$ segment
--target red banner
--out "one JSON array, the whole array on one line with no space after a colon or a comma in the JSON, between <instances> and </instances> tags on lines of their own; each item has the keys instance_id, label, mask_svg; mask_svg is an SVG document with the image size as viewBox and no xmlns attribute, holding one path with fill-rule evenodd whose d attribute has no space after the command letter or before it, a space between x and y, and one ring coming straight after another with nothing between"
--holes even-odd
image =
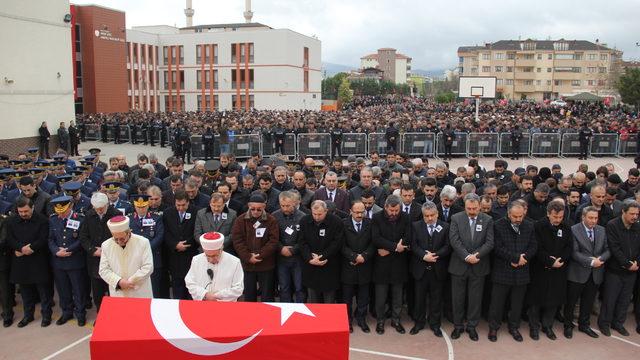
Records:
<instances>
[{"instance_id":1,"label":"red banner","mask_svg":"<svg viewBox=\"0 0 640 360\"><path fill-rule=\"evenodd\" d=\"M184 301L161 299L141 299L104 297L90 344L91 358L95 360L108 359L193 359L197 358L236 359L348 359L349 335L345 305L264 303Z\"/></svg>"}]
</instances>

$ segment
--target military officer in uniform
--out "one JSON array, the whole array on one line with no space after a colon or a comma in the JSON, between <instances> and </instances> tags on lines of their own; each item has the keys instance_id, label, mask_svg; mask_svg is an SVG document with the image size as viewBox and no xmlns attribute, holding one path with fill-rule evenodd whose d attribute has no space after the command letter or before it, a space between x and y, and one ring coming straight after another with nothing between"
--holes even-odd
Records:
<instances>
[{"instance_id":1,"label":"military officer in uniform","mask_svg":"<svg viewBox=\"0 0 640 360\"><path fill-rule=\"evenodd\" d=\"M153 256L153 260L154 270L151 276L152 288L154 298L169 298L169 291L168 287L164 287L165 283L162 278L163 271L162 255L164 235L164 229L162 217L156 213L149 211L149 195L143 194L131 195L131 199L136 210L129 216L131 230L134 234L142 236L149 240Z\"/></svg>"},{"instance_id":2,"label":"military officer in uniform","mask_svg":"<svg viewBox=\"0 0 640 360\"><path fill-rule=\"evenodd\" d=\"M126 216L130 214L134 211L132 204L127 201L120 199L120 189L122 185L120 182L108 182L103 185L103 192L107 195L110 205L120 212L122 215Z\"/></svg>"},{"instance_id":3,"label":"military officer in uniform","mask_svg":"<svg viewBox=\"0 0 640 360\"><path fill-rule=\"evenodd\" d=\"M48 243L52 258L52 264L55 282L63 315L56 321L56 325L63 325L75 316L77 320L78 326L84 326L86 322L86 314L85 305L87 301L85 297L87 293L87 277L85 253L79 240L79 230L84 218L83 214L75 212L72 207L73 197L64 195L51 200L54 212L49 219L49 236Z\"/></svg>"},{"instance_id":4,"label":"military officer in uniform","mask_svg":"<svg viewBox=\"0 0 640 360\"><path fill-rule=\"evenodd\" d=\"M81 184L78 182L65 182L61 187L65 194L59 194L56 198L64 195L72 197L72 206L74 212L83 214L87 212L91 207L91 202L90 198L81 192Z\"/></svg>"}]
</instances>

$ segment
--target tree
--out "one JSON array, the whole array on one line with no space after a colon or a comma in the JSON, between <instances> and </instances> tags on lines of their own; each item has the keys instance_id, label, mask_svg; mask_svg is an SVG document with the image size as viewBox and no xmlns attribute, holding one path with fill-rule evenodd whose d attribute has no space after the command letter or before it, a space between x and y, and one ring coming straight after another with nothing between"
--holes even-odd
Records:
<instances>
[{"instance_id":1,"label":"tree","mask_svg":"<svg viewBox=\"0 0 640 360\"><path fill-rule=\"evenodd\" d=\"M617 83L616 82L616 87L620 94L623 102L630 105L634 105L638 108L640 108L640 69L628 69L624 75L621 75Z\"/></svg>"},{"instance_id":2,"label":"tree","mask_svg":"<svg viewBox=\"0 0 640 360\"><path fill-rule=\"evenodd\" d=\"M333 77L329 77L323 80L321 85L322 91L322 98L328 100L337 100L339 87L343 79L347 77L347 73L337 73Z\"/></svg>"},{"instance_id":3,"label":"tree","mask_svg":"<svg viewBox=\"0 0 640 360\"><path fill-rule=\"evenodd\" d=\"M435 101L438 103L451 103L455 101L456 97L455 93L454 93L450 91L445 91L447 92L442 92L438 93L435 97Z\"/></svg>"},{"instance_id":4,"label":"tree","mask_svg":"<svg viewBox=\"0 0 640 360\"><path fill-rule=\"evenodd\" d=\"M339 86L337 100L338 98L339 105L344 104L350 103L353 97L353 91L351 90L349 81L345 78L343 78L342 81Z\"/></svg>"}]
</instances>

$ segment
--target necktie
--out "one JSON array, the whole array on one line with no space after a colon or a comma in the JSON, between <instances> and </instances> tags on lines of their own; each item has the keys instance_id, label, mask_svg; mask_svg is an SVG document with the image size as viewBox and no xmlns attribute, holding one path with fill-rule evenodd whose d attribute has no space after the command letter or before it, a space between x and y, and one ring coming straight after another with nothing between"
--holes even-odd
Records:
<instances>
[{"instance_id":1,"label":"necktie","mask_svg":"<svg viewBox=\"0 0 640 360\"><path fill-rule=\"evenodd\" d=\"M594 242L593 231L594 230L588 230L588 234L590 242L592 243Z\"/></svg>"},{"instance_id":2,"label":"necktie","mask_svg":"<svg viewBox=\"0 0 640 360\"><path fill-rule=\"evenodd\" d=\"M448 215L449 209L447 208L443 208L443 213L445 222L448 218Z\"/></svg>"},{"instance_id":3,"label":"necktie","mask_svg":"<svg viewBox=\"0 0 640 360\"><path fill-rule=\"evenodd\" d=\"M472 242L474 240L475 230L476 218L472 218L470 222L470 228L471 238Z\"/></svg>"},{"instance_id":4,"label":"necktie","mask_svg":"<svg viewBox=\"0 0 640 360\"><path fill-rule=\"evenodd\" d=\"M219 223L220 219L220 215L216 214L215 216L214 214L214 221L216 224Z\"/></svg>"},{"instance_id":5,"label":"necktie","mask_svg":"<svg viewBox=\"0 0 640 360\"><path fill-rule=\"evenodd\" d=\"M361 230L361 223L356 223L357 230L358 234Z\"/></svg>"},{"instance_id":6,"label":"necktie","mask_svg":"<svg viewBox=\"0 0 640 360\"><path fill-rule=\"evenodd\" d=\"M180 218L180 222L183 222L184 218L184 213L182 212L179 213Z\"/></svg>"},{"instance_id":7,"label":"necktie","mask_svg":"<svg viewBox=\"0 0 640 360\"><path fill-rule=\"evenodd\" d=\"M371 219L371 210L367 210L367 217Z\"/></svg>"},{"instance_id":8,"label":"necktie","mask_svg":"<svg viewBox=\"0 0 640 360\"><path fill-rule=\"evenodd\" d=\"M432 236L434 229L434 225L429 225L428 228L429 235Z\"/></svg>"},{"instance_id":9,"label":"necktie","mask_svg":"<svg viewBox=\"0 0 640 360\"><path fill-rule=\"evenodd\" d=\"M519 229L519 225L515 224L512 224L512 227L517 234L520 234Z\"/></svg>"},{"instance_id":10,"label":"necktie","mask_svg":"<svg viewBox=\"0 0 640 360\"><path fill-rule=\"evenodd\" d=\"M334 197L333 192L334 191L330 191L329 194L329 201L333 202Z\"/></svg>"},{"instance_id":11,"label":"necktie","mask_svg":"<svg viewBox=\"0 0 640 360\"><path fill-rule=\"evenodd\" d=\"M408 214L409 214L409 206L405 206L404 212Z\"/></svg>"}]
</instances>

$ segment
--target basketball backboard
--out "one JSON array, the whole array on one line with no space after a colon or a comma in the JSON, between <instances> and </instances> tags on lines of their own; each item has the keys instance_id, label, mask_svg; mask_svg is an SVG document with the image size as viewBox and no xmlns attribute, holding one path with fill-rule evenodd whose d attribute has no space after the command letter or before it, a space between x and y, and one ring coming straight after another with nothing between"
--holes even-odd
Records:
<instances>
[{"instance_id":1,"label":"basketball backboard","mask_svg":"<svg viewBox=\"0 0 640 360\"><path fill-rule=\"evenodd\" d=\"M478 97L484 99L494 99L496 96L496 77L485 77L465 76L459 77L459 91L458 96L461 98L473 98Z\"/></svg>"}]
</instances>

